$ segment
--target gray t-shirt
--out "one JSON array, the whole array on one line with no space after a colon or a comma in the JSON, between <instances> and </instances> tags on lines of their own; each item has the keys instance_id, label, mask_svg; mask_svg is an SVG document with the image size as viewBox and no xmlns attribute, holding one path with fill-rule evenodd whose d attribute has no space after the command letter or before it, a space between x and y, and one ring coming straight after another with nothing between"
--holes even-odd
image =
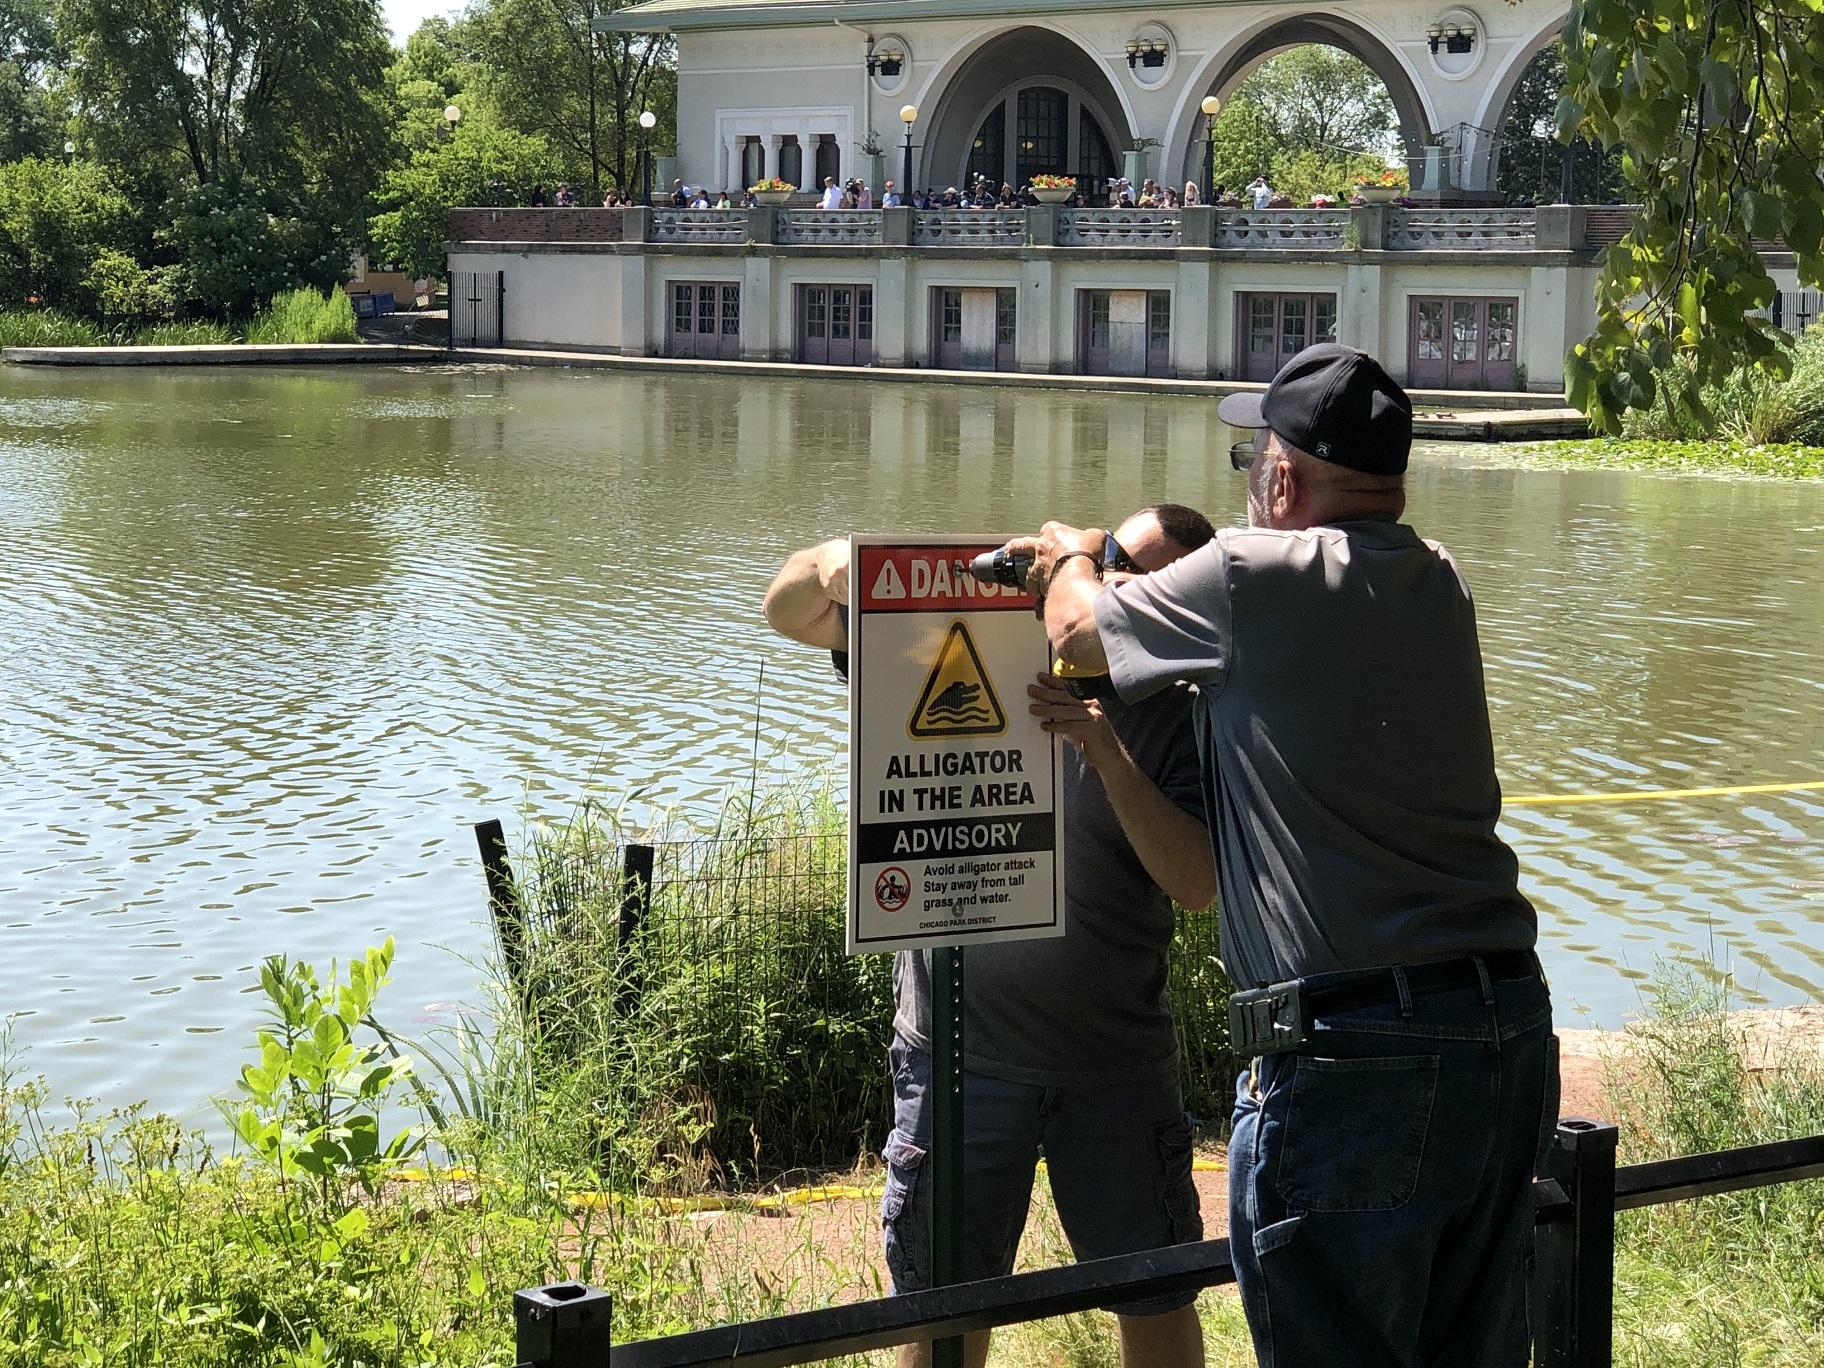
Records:
<instances>
[{"instance_id":1,"label":"gray t-shirt","mask_svg":"<svg viewBox=\"0 0 1824 1368\"><path fill-rule=\"evenodd\" d=\"M1243 987L1328 971L1437 960L1534 946L1537 917L1517 887L1517 860L1495 831L1500 805L1473 604L1459 570L1445 551L1396 521L1363 520L1293 532L1237 528L1161 571L1104 589L1094 604L1115 685L1125 699L1143 699L1179 680L1197 683L1197 726L1207 805L1218 846L1223 956L1231 977Z\"/></svg>"},{"instance_id":2,"label":"gray t-shirt","mask_svg":"<svg viewBox=\"0 0 1824 1368\"><path fill-rule=\"evenodd\" d=\"M1165 990L1175 913L1170 899L1153 881L1123 831L1099 777L1075 747L1064 746L1066 936L1057 938L968 947L964 962L964 1041L966 1070L1041 1087L1107 1086L1177 1069L1176 1035ZM1194 690L1170 687L1137 704L1104 700L1111 723L1135 763L1173 803L1206 821L1194 732ZM896 1033L921 1048L929 1048L929 958L926 952L902 952L895 962Z\"/></svg>"}]
</instances>

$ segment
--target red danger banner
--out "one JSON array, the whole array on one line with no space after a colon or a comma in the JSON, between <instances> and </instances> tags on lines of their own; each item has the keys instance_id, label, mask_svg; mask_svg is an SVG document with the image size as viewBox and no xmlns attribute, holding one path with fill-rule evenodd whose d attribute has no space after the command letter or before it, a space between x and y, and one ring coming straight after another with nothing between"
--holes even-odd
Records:
<instances>
[{"instance_id":1,"label":"red danger banner","mask_svg":"<svg viewBox=\"0 0 1824 1368\"><path fill-rule=\"evenodd\" d=\"M859 585L861 609L866 612L1034 611L1035 597L1024 590L977 581L968 568L975 557L999 549L990 545L947 548L917 548L861 545L859 559L851 573L851 589Z\"/></svg>"}]
</instances>

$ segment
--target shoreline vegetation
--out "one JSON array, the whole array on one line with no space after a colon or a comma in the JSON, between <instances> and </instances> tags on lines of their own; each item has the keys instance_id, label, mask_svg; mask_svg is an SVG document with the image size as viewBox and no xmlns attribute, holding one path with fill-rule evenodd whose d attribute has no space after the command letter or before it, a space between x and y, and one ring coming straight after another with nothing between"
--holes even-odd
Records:
<instances>
[{"instance_id":1,"label":"shoreline vegetation","mask_svg":"<svg viewBox=\"0 0 1824 1368\"><path fill-rule=\"evenodd\" d=\"M194 346L236 344L353 343L359 341L352 302L339 285L326 294L307 287L281 293L243 322L232 325L214 320L166 321L142 325L127 323L107 324L50 309L0 309L0 347Z\"/></svg>"},{"instance_id":2,"label":"shoreline vegetation","mask_svg":"<svg viewBox=\"0 0 1824 1368\"><path fill-rule=\"evenodd\" d=\"M53 1114L46 1085L0 1054L0 1365L193 1365L197 1368L305 1368L512 1364L511 1292L574 1277L613 1291L616 1342L882 1294L871 1155L887 1110L880 1060L890 990L887 957L841 955L842 815L827 796L792 789L731 805L713 829L659 842L649 915L626 939L621 932L623 835L614 813L586 805L567 823L532 830L517 856L526 932L513 976L487 963L485 1008L412 1041L386 1027L391 942L325 972L275 956L261 969L264 1021L241 1075L224 1097L225 1145L138 1107ZM1658 1368L1813 1365L1824 1359L1824 1180L1623 1214L1618 1223L1616 1362ZM1728 1011L1729 983L1678 973L1664 980L1649 1018L1608 1039L1607 1091L1627 1162L1824 1132L1824 1065L1815 1042L1787 1049ZM1017 1328L997 1337L996 1365L1095 1368L1115 1362L1110 1318L1092 1313ZM1224 991L1205 942L1176 950L1172 988L1180 1016L1193 1030ZM1234 1295L1217 1289L1200 1300L1212 1365L1253 1363ZM1042 1182L1021 1266L1044 1266L1068 1257ZM1186 1039L1187 1072L1227 1095L1226 1041ZM844 1361L884 1366L888 1354Z\"/></svg>"}]
</instances>

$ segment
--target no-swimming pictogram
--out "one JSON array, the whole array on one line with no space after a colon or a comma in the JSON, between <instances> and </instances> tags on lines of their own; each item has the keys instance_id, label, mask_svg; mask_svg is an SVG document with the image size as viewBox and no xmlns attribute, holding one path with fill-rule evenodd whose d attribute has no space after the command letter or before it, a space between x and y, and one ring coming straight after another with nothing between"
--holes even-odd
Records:
<instances>
[{"instance_id":1,"label":"no-swimming pictogram","mask_svg":"<svg viewBox=\"0 0 1824 1368\"><path fill-rule=\"evenodd\" d=\"M1001 735L1007 728L1007 719L966 625L959 620L951 625L908 722L908 731L914 738L937 738Z\"/></svg>"}]
</instances>

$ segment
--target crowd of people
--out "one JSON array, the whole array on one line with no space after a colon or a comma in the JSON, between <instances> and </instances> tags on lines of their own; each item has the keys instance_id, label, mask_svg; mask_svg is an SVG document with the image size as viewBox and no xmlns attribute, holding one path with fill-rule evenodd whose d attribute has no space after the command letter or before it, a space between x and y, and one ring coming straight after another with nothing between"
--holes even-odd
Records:
<instances>
[{"instance_id":1,"label":"crowd of people","mask_svg":"<svg viewBox=\"0 0 1824 1368\"><path fill-rule=\"evenodd\" d=\"M825 210L867 210L910 206L919 210L1016 210L1041 203L1031 184L996 183L979 173L963 189L925 187L906 197L893 180L886 180L878 202L864 179L824 177L817 206ZM1081 185L1066 202L1068 207L1152 210L1173 210L1207 204L1219 208L1281 209L1298 207L1290 197L1274 189L1263 174L1238 191L1217 183L1206 198L1195 180L1187 180L1181 189L1146 177L1137 191L1129 177L1114 177L1086 191ZM687 209L750 209L758 203L753 190L711 190L675 179L672 189L654 202ZM577 207L582 201L567 183L548 195L544 185L534 187L529 202L532 207ZM610 188L601 200L603 208L636 207L640 202L637 194ZM1315 195L1309 207L1362 203L1359 193L1347 195Z\"/></svg>"}]
</instances>

